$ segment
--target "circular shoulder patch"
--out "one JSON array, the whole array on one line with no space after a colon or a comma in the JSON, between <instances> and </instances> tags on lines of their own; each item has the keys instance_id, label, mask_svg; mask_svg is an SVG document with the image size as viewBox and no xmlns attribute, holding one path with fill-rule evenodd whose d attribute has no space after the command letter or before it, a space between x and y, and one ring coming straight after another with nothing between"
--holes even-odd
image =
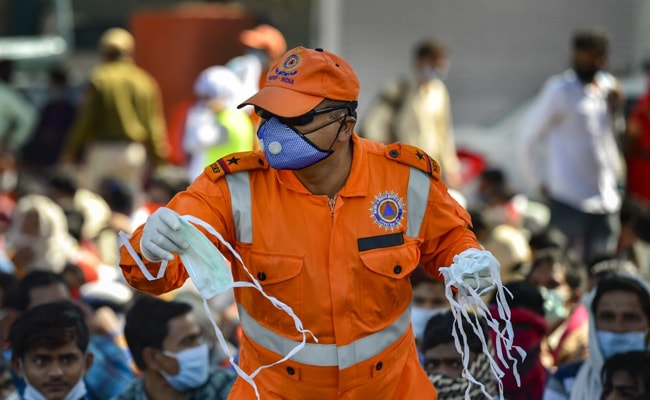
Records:
<instances>
[{"instance_id":1,"label":"circular shoulder patch","mask_svg":"<svg viewBox=\"0 0 650 400\"><path fill-rule=\"evenodd\" d=\"M403 200L398 195L391 191L378 194L371 203L371 206L369 210L374 223L387 231L393 231L399 228L405 212Z\"/></svg>"}]
</instances>

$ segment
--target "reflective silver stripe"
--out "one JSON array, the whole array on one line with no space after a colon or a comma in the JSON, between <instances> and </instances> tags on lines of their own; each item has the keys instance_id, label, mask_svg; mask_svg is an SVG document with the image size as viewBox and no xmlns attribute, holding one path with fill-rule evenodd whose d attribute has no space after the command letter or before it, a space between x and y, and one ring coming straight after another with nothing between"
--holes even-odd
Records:
<instances>
[{"instance_id":1,"label":"reflective silver stripe","mask_svg":"<svg viewBox=\"0 0 650 400\"><path fill-rule=\"evenodd\" d=\"M226 175L226 179L228 183L231 195L231 202L237 240L244 243L252 243L252 237L251 192L248 172L245 171Z\"/></svg>"},{"instance_id":2,"label":"reflective silver stripe","mask_svg":"<svg viewBox=\"0 0 650 400\"><path fill-rule=\"evenodd\" d=\"M414 168L410 168L409 181L407 195L407 222L406 237L418 237L427 206L430 186L431 182L429 176L419 169Z\"/></svg>"},{"instance_id":3,"label":"reflective silver stripe","mask_svg":"<svg viewBox=\"0 0 650 400\"><path fill-rule=\"evenodd\" d=\"M313 366L337 366L342 370L369 359L379 354L400 338L406 332L410 325L411 310L409 305L398 319L387 327L381 330L347 345L338 347L334 344L319 344L307 343L304 348L290 358L294 361ZM242 327L247 336L257 344L279 355L285 355L301 343L286 338L261 325L250 316L242 306L238 304L239 315Z\"/></svg>"}]
</instances>

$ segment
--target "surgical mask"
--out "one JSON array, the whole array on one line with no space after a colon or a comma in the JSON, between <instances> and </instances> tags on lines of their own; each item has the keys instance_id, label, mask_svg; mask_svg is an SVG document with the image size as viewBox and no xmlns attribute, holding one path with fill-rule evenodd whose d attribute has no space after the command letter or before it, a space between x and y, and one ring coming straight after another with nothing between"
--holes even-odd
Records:
<instances>
[{"instance_id":1,"label":"surgical mask","mask_svg":"<svg viewBox=\"0 0 650 400\"><path fill-rule=\"evenodd\" d=\"M566 306L566 299L561 293L556 290L549 289L545 287L540 287L540 292L544 300L543 306L544 308L545 317L549 325L553 326L558 322L568 317L569 311Z\"/></svg>"},{"instance_id":2,"label":"surgical mask","mask_svg":"<svg viewBox=\"0 0 650 400\"><path fill-rule=\"evenodd\" d=\"M311 335L315 342L318 341L311 331L303 328L302 322L288 305L273 297L266 294L259 282L246 266L241 257L229 243L211 226L201 219L188 215L182 215L181 220L181 228L179 232L189 244L188 250L179 255L191 279L201 294L205 311L215 331L219 343L224 354L228 355L230 363L240 377L252 386L259 400L259 393L253 379L261 370L286 361L305 347L307 334ZM281 359L269 365L262 365L248 375L240 368L235 360L228 343L216 322L208 304L207 300L231 288L253 288L257 290L279 310L286 312L293 319L296 330L302 335L302 341L292 349ZM235 258L251 282L234 280L225 258L219 250L196 226L200 226L217 239ZM141 257L137 253L129 241L130 236L123 232L119 232L120 245L125 247L145 277L150 281L159 279L163 277L168 264L165 260L161 262L157 276L153 276L146 267Z\"/></svg>"},{"instance_id":3,"label":"surgical mask","mask_svg":"<svg viewBox=\"0 0 650 400\"><path fill-rule=\"evenodd\" d=\"M618 333L598 330L596 333L599 346L604 359L608 358L615 354L618 354L633 351L642 351L646 349L646 344L645 340L646 332L640 331L622 333Z\"/></svg>"},{"instance_id":4,"label":"surgical mask","mask_svg":"<svg viewBox=\"0 0 650 400\"><path fill-rule=\"evenodd\" d=\"M22 360L19 360L20 366L23 372L23 376L26 384L22 398L24 400L46 400L48 399L44 396L35 388L30 384L24 371ZM86 395L87 391L85 384L83 379L79 379L75 385L71 389L62 400L80 400Z\"/></svg>"},{"instance_id":5,"label":"surgical mask","mask_svg":"<svg viewBox=\"0 0 650 400\"><path fill-rule=\"evenodd\" d=\"M167 355L176 359L179 365L179 370L178 374L173 376L168 374L161 370L159 371L170 385L175 389L181 392L199 387L207 381L209 372L209 349L206 343L177 353L163 350L163 354Z\"/></svg>"},{"instance_id":6,"label":"surgical mask","mask_svg":"<svg viewBox=\"0 0 650 400\"><path fill-rule=\"evenodd\" d=\"M416 339L420 339L423 337L426 326L428 321L434 316L445 312L445 309L429 309L413 306L412 305L411 312L411 322L413 327L413 331Z\"/></svg>"},{"instance_id":7,"label":"surgical mask","mask_svg":"<svg viewBox=\"0 0 650 400\"><path fill-rule=\"evenodd\" d=\"M277 118L273 117L261 125L258 131L258 137L260 142L260 146L264 153L271 167L278 169L298 170L312 165L326 158L333 153L332 149L334 141L329 150L323 150L307 139L305 135L300 133L293 128L283 123Z\"/></svg>"}]
</instances>

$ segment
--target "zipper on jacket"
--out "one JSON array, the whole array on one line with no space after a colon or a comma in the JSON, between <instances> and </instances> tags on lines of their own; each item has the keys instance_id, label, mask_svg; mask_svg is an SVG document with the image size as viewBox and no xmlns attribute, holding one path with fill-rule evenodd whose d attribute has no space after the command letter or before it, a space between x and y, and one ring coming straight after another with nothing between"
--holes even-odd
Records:
<instances>
[{"instance_id":1,"label":"zipper on jacket","mask_svg":"<svg viewBox=\"0 0 650 400\"><path fill-rule=\"evenodd\" d=\"M336 198L328 198L328 203L330 210L330 214L333 218L334 214L335 206L336 202Z\"/></svg>"}]
</instances>

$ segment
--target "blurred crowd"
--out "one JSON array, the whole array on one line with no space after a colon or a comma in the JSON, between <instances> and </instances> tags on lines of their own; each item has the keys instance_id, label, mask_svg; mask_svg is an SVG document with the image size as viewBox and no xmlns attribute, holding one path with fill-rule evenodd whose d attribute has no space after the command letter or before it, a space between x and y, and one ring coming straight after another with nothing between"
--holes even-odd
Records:
<instances>
[{"instance_id":1,"label":"blurred crowd","mask_svg":"<svg viewBox=\"0 0 650 400\"><path fill-rule=\"evenodd\" d=\"M12 61L0 61L0 334L5 358L0 364L0 400L33 393L69 393L84 393L88 399L172 398L193 393L191 398L225 398L234 376L228 359L237 352L239 329L236 309L231 292L210 300L212 315L231 346L228 352L221 348L200 296L189 280L181 289L157 298L135 291L126 284L118 266L119 231L130 233L200 174L208 164L228 154L257 148L255 133L259 119L251 109L235 107L263 85L265 72L284 52L287 44L278 30L264 23L241 34L246 52L223 66L211 66L196 77L194 102L187 107L182 127L169 132L162 114L160 92L153 77L133 63L134 39L125 29L108 29L98 44L101 62L92 72L80 102L71 94L65 68L51 70L48 102L38 109L11 86ZM487 166L470 181L464 178L454 145L448 96L443 82L447 72L446 49L436 42L422 42L415 51L416 83L396 81L358 127L363 135L381 141L401 140L423 148L441 160L443 176L459 202L471 212L474 232L482 245L499 259L509 298L516 344L527 352L526 359L518 359L518 375L510 365L500 365L504 375L498 380L490 374L490 360L483 351L486 340L495 353L500 350L490 337L479 337L468 327L470 384L452 334L453 320L441 281L418 269L411 277L413 292L412 322L423 365L442 399L482 398L486 393L495 399L502 384L506 399L650 399L650 352L646 352L650 330L650 160L650 105L647 94L626 119L629 140L619 147L633 183L627 190L624 180L617 181L621 201L603 211L575 210L561 219L573 226L583 223L574 216L608 215L613 242L592 244L553 219L561 211L551 187L540 187L543 195L537 201L511 189L506 171ZM46 363L27 357L37 348L59 349L69 344L83 356L64 361L80 365L75 373L64 369L60 376L39 377L31 364ZM192 365L194 350L209 352L210 366ZM172 152L183 153L183 166L167 162ZM51 327L51 334L38 336L45 327ZM596 229L594 224L579 232L588 233ZM390 115L401 111L395 122ZM90 363L83 355L93 353ZM411 135L393 135L406 130Z\"/></svg>"}]
</instances>

